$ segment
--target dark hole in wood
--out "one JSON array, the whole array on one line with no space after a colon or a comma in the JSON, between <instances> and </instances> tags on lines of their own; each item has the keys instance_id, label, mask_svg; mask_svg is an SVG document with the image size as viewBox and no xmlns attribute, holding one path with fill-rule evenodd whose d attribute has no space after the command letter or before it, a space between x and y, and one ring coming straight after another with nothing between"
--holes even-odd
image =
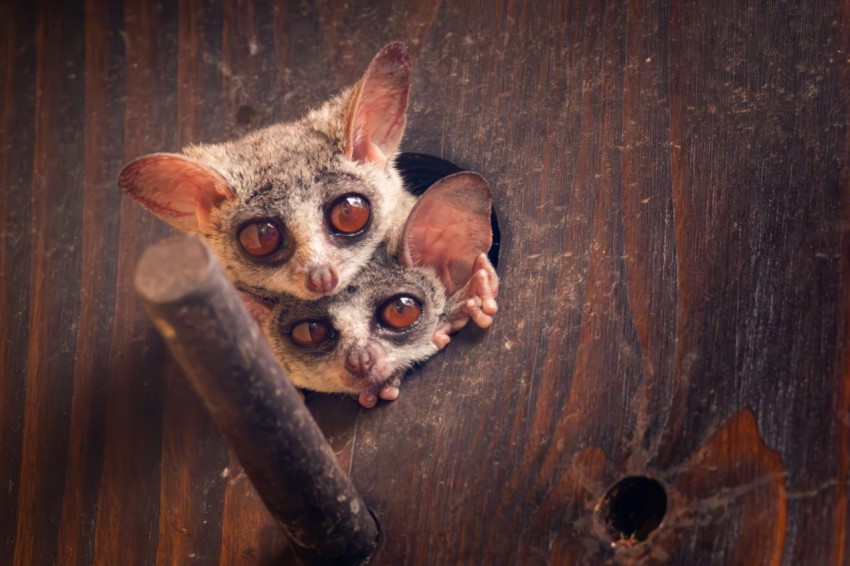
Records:
<instances>
[{"instance_id":1,"label":"dark hole in wood","mask_svg":"<svg viewBox=\"0 0 850 566\"><path fill-rule=\"evenodd\" d=\"M256 111L250 106L246 105L242 105L237 109L236 116L236 120L239 125L244 126L250 125L256 115Z\"/></svg>"},{"instance_id":2,"label":"dark hole in wood","mask_svg":"<svg viewBox=\"0 0 850 566\"><path fill-rule=\"evenodd\" d=\"M617 543L636 543L644 540L661 524L667 509L667 497L664 487L656 480L641 476L631 476L623 479L609 489L597 509L598 519L609 536Z\"/></svg>"}]
</instances>

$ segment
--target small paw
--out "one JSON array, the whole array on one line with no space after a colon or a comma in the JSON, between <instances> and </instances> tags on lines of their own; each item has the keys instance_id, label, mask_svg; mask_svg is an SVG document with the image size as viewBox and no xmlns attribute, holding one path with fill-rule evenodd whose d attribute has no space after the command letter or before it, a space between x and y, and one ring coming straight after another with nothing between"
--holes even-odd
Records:
<instances>
[{"instance_id":1,"label":"small paw","mask_svg":"<svg viewBox=\"0 0 850 566\"><path fill-rule=\"evenodd\" d=\"M481 328L487 328L493 323L493 316L496 312L498 307L492 294L487 272L483 269L476 272L470 282L472 291L476 293L472 298L468 298L460 305L460 309L464 312Z\"/></svg>"},{"instance_id":2,"label":"small paw","mask_svg":"<svg viewBox=\"0 0 850 566\"><path fill-rule=\"evenodd\" d=\"M451 322L444 322L439 325L432 336L432 341L439 351L443 349L451 342L450 334L453 332Z\"/></svg>"},{"instance_id":3,"label":"small paw","mask_svg":"<svg viewBox=\"0 0 850 566\"><path fill-rule=\"evenodd\" d=\"M455 331L463 327L471 318L480 328L487 328L493 323L493 316L499 310L496 300L499 284L498 277L486 255L482 253L476 259L473 265L473 274L470 280L459 292L460 302L451 319L461 324L454 324Z\"/></svg>"},{"instance_id":4,"label":"small paw","mask_svg":"<svg viewBox=\"0 0 850 566\"><path fill-rule=\"evenodd\" d=\"M369 392L361 392L358 397L358 401L363 408L370 409L376 406L378 400L377 396L373 393Z\"/></svg>"},{"instance_id":5,"label":"small paw","mask_svg":"<svg viewBox=\"0 0 850 566\"><path fill-rule=\"evenodd\" d=\"M395 378L381 388L378 395L381 399L388 401L394 401L399 397L400 393L400 379Z\"/></svg>"},{"instance_id":6,"label":"small paw","mask_svg":"<svg viewBox=\"0 0 850 566\"><path fill-rule=\"evenodd\" d=\"M394 401L400 396L400 378L394 378L382 386L377 395L371 391L361 392L358 396L358 401L361 406L367 409L374 408L377 404L379 399L387 401Z\"/></svg>"}]
</instances>

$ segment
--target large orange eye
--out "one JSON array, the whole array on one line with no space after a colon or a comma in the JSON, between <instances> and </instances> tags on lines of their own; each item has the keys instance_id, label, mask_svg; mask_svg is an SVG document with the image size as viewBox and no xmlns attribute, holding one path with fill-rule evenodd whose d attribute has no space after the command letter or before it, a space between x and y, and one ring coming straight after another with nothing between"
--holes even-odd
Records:
<instances>
[{"instance_id":1,"label":"large orange eye","mask_svg":"<svg viewBox=\"0 0 850 566\"><path fill-rule=\"evenodd\" d=\"M291 329L289 335L292 342L297 346L305 348L312 348L318 346L330 338L331 334L331 329L328 323L317 320L305 320L294 325Z\"/></svg>"},{"instance_id":2,"label":"large orange eye","mask_svg":"<svg viewBox=\"0 0 850 566\"><path fill-rule=\"evenodd\" d=\"M378 314L381 324L388 328L396 330L403 330L411 327L417 323L421 315L422 309L421 303L417 300L409 296L402 295L393 298L382 305L379 310Z\"/></svg>"},{"instance_id":3,"label":"large orange eye","mask_svg":"<svg viewBox=\"0 0 850 566\"><path fill-rule=\"evenodd\" d=\"M239 233L238 238L242 249L249 255L256 258L263 258L269 256L282 247L283 241L283 237L279 228L273 223L266 220L262 220L245 225Z\"/></svg>"},{"instance_id":4,"label":"large orange eye","mask_svg":"<svg viewBox=\"0 0 850 566\"><path fill-rule=\"evenodd\" d=\"M370 206L365 197L354 194L344 196L333 203L328 214L330 224L334 231L339 233L348 235L357 233L364 229L368 223L370 218Z\"/></svg>"}]
</instances>

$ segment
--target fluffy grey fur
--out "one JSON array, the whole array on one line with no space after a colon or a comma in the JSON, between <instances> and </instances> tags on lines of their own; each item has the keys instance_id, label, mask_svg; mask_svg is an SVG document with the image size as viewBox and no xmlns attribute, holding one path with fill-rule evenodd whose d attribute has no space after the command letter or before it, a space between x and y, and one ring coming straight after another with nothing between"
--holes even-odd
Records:
<instances>
[{"instance_id":1,"label":"fluffy grey fur","mask_svg":"<svg viewBox=\"0 0 850 566\"><path fill-rule=\"evenodd\" d=\"M315 299L321 296L304 286L309 270L314 266L328 264L336 267L339 280L337 289L344 288L367 262L382 241L387 241L393 250L404 222L416 199L404 189L400 177L391 161L385 166L369 162L356 162L346 157L341 147L343 142L342 114L347 94L334 99L298 122L276 125L250 134L241 139L220 144L191 146L183 150L185 154L214 168L234 190L235 198L211 210L208 230L202 236L217 254L232 279L238 284L264 296L288 293L304 299ZM249 220L263 218L277 219L286 229L295 251L293 256L283 263L259 262L246 256L235 239L239 227ZM328 205L345 193L357 193L367 197L371 207L370 226L361 236L336 236L328 228L325 216Z\"/></svg>"},{"instance_id":2,"label":"fluffy grey fur","mask_svg":"<svg viewBox=\"0 0 850 566\"><path fill-rule=\"evenodd\" d=\"M274 307L246 296L246 301L263 328L276 355L296 386L318 391L360 394L363 406L373 406L375 401L364 400L363 394L379 394L388 401L398 395L396 380L414 363L424 361L449 343L449 334L462 328L470 319L483 328L489 326L496 311L495 299L498 292L498 278L485 253L491 245L490 216L492 197L487 181L475 173L463 172L444 178L429 189L416 204L405 223L396 254L383 244L351 284L334 295L309 302L287 295L279 297ZM415 298L423 309L416 324L404 330L395 330L382 324L379 315L382 306L399 294ZM292 341L292 329L305 321L321 321L333 329L330 338L316 346L305 348ZM364 354L369 359L368 368L357 364ZM391 395L385 387L396 390Z\"/></svg>"},{"instance_id":3,"label":"fluffy grey fur","mask_svg":"<svg viewBox=\"0 0 850 566\"><path fill-rule=\"evenodd\" d=\"M323 392L376 393L389 400L399 393L393 381L414 363L426 359L450 342L449 336L471 320L483 328L491 325L499 279L484 255L492 241L489 222L492 197L487 181L473 173L457 173L438 182L419 200L406 191L392 160L403 135L410 80L410 56L404 44L392 43L380 51L356 85L295 122L275 125L225 143L188 146L181 154L151 154L127 164L119 178L119 185L134 199L179 230L197 233L210 245L235 285L259 300L255 313L281 362L296 386ZM341 197L354 193L369 202L370 220L357 234L344 235L330 228L330 208ZM400 332L380 325L376 309L399 293L415 297L424 308L417 324ZM326 321L334 330L332 338L312 349L298 347L289 339L292 325L305 319ZM258 249L264 257L251 257L240 243L239 233L247 226L274 224L282 231L285 246L268 253L256 231L246 247ZM277 302L270 316L268 300ZM375 401L361 398L364 407Z\"/></svg>"},{"instance_id":4,"label":"fluffy grey fur","mask_svg":"<svg viewBox=\"0 0 850 566\"><path fill-rule=\"evenodd\" d=\"M335 292L348 285L382 242L395 249L403 224L416 199L405 190L393 162L404 129L410 77L410 56L404 44L392 43L378 53L357 85L294 122L275 125L224 143L194 145L184 148L182 154L153 154L136 159L123 169L118 184L142 205L180 230L198 233L211 246L231 278L242 287L265 297L275 297L285 292L309 301ZM344 235L329 228L328 212L335 200L349 192L365 197L371 208L370 222L358 234ZM239 243L239 231L249 222L269 220L282 227L286 249L261 259L249 256Z\"/></svg>"},{"instance_id":5,"label":"fluffy grey fur","mask_svg":"<svg viewBox=\"0 0 850 566\"><path fill-rule=\"evenodd\" d=\"M381 387L402 374L415 363L426 360L439 350L432 340L439 325L447 319L452 308L446 296L446 291L433 269L428 267L401 268L383 246L357 277L356 283L345 288L333 296L307 302L288 296L282 297L262 325L274 351L293 383L300 387L322 392L377 393ZM401 294L415 297L423 307L418 321L412 328L400 331L385 327L379 322L378 311L387 301ZM293 343L289 336L292 326L304 320L325 320L333 329L332 337L317 348L304 348ZM366 350L373 356L371 369L367 375L357 376L346 368L345 360L353 352Z\"/></svg>"}]
</instances>

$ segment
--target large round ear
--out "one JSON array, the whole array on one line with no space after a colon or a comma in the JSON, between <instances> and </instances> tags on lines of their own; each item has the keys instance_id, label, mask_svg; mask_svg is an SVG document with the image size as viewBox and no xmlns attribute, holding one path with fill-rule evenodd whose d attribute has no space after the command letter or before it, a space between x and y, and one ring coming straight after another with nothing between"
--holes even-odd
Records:
<instances>
[{"instance_id":1,"label":"large round ear","mask_svg":"<svg viewBox=\"0 0 850 566\"><path fill-rule=\"evenodd\" d=\"M386 46L377 54L360 80L352 90L345 107L344 116L346 157L359 162L367 161L385 165L398 148L405 128L411 69L411 56L404 43L396 42Z\"/></svg>"},{"instance_id":2,"label":"large round ear","mask_svg":"<svg viewBox=\"0 0 850 566\"><path fill-rule=\"evenodd\" d=\"M492 193L486 180L478 174L470 172L461 172L446 177L429 188L418 201L411 212L403 230L400 248L400 261L404 267L427 266L433 267L446 288L448 295L452 295L469 281L473 273L473 263L479 255L488 251L492 244L492 234L490 218L492 203Z\"/></svg>"},{"instance_id":3,"label":"large round ear","mask_svg":"<svg viewBox=\"0 0 850 566\"><path fill-rule=\"evenodd\" d=\"M233 198L233 192L224 179L212 169L198 161L178 154L156 153L138 158L125 166L119 175L118 184L127 194L147 209L179 230L187 232L205 232L210 210L224 202Z\"/></svg>"}]
</instances>

